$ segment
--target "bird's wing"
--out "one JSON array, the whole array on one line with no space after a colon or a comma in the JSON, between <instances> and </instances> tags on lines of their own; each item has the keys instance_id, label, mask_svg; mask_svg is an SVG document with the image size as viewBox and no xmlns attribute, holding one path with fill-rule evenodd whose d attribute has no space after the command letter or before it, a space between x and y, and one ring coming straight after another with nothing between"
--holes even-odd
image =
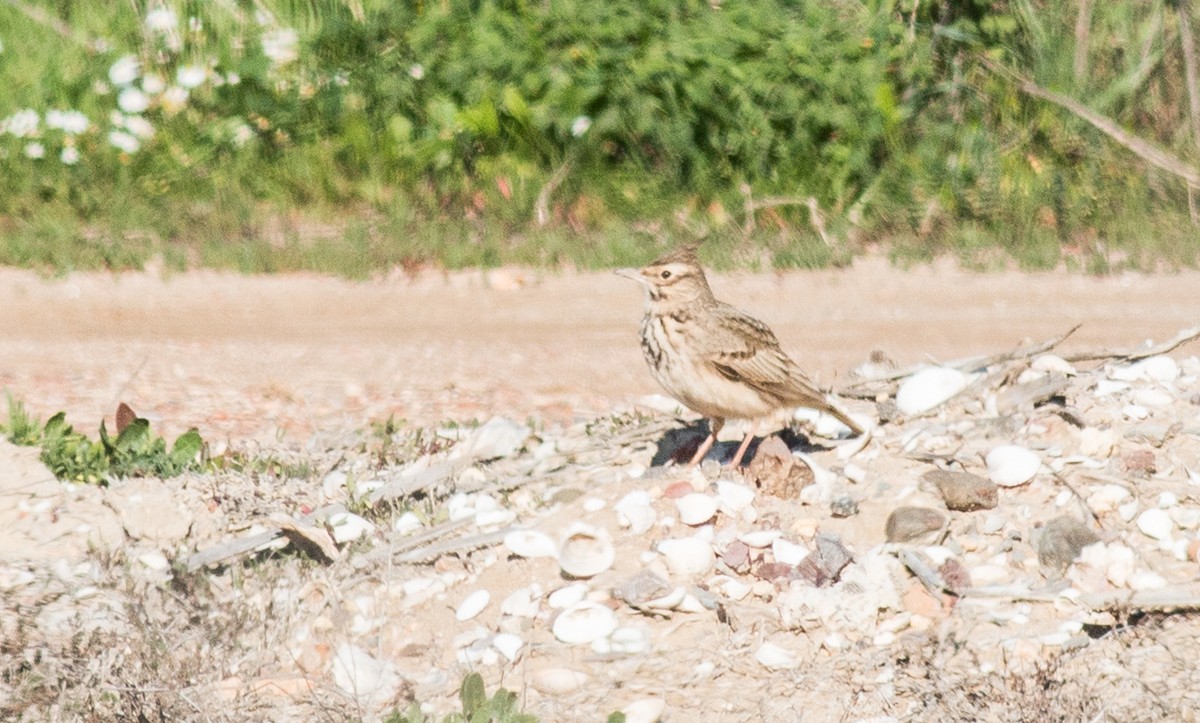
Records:
<instances>
[{"instance_id":1,"label":"bird's wing","mask_svg":"<svg viewBox=\"0 0 1200 723\"><path fill-rule=\"evenodd\" d=\"M720 304L713 318L712 334L705 334L700 346L702 357L720 373L730 379L740 381L771 395L793 396L789 392L807 392L819 400L822 396L814 389L794 362L783 352L775 335L765 324L727 305Z\"/></svg>"},{"instance_id":2,"label":"bird's wing","mask_svg":"<svg viewBox=\"0 0 1200 723\"><path fill-rule=\"evenodd\" d=\"M782 406L791 405L807 407L831 414L859 435L863 431L860 425L826 399L792 359L783 352L773 332L763 323L725 304L718 304L710 333L697 340L701 358L716 371L728 379L745 384L774 399Z\"/></svg>"}]
</instances>

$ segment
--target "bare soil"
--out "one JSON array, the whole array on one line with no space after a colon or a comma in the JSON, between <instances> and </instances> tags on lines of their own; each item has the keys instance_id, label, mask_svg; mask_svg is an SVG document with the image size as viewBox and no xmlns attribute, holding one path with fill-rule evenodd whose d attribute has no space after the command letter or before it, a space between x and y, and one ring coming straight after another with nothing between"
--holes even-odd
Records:
<instances>
[{"instance_id":1,"label":"bare soil","mask_svg":"<svg viewBox=\"0 0 1200 723\"><path fill-rule=\"evenodd\" d=\"M496 412L519 419L532 415L563 421L609 412L613 404L658 391L641 360L635 337L643 298L634 283L608 273L506 271L434 273L359 283L317 276L248 277L202 271L173 276L76 274L49 280L24 271L0 270L0 385L42 418L61 409L80 427L89 429L123 400L169 435L196 425L207 440L302 438L319 429L357 427L393 416L417 424L486 418ZM1200 272L1092 277L1054 273L973 273L945 263L901 271L879 258L867 258L848 269L810 272L718 275L711 280L717 295L771 324L784 346L822 384L830 385L878 349L901 365L993 352L1081 327L1060 349L1133 346L1147 339L1163 340L1198 321Z\"/></svg>"}]
</instances>

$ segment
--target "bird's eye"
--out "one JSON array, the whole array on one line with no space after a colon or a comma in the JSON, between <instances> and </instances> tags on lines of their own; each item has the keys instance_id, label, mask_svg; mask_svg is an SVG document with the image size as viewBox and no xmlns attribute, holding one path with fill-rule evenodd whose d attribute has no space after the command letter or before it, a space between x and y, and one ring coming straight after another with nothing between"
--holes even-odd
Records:
<instances>
[{"instance_id":1,"label":"bird's eye","mask_svg":"<svg viewBox=\"0 0 1200 723\"><path fill-rule=\"evenodd\" d=\"M661 278L665 280L670 278L672 276L671 271L667 270L663 270L661 273Z\"/></svg>"}]
</instances>

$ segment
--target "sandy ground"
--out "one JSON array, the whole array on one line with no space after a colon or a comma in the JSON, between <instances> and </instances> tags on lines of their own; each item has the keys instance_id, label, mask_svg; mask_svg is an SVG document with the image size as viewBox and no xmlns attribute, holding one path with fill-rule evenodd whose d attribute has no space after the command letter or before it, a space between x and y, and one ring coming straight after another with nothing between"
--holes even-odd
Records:
<instances>
[{"instance_id":1,"label":"sandy ground","mask_svg":"<svg viewBox=\"0 0 1200 723\"><path fill-rule=\"evenodd\" d=\"M634 283L607 273L584 274L511 270L427 275L359 283L315 276L246 277L202 271L173 276L76 274L49 280L25 271L0 270L0 385L42 418L63 408L80 428L88 430L123 400L169 435L196 425L207 439L295 438L329 426L360 426L390 416L420 424L479 418L498 412L519 418L531 414L562 421L604 413L620 403L657 391L640 358L635 336L643 298ZM714 276L716 295L769 322L785 347L823 384L834 384L877 348L901 364L994 352L1083 325L1061 350L1135 345L1148 339L1163 340L1197 321L1199 272L1094 278L1067 274L972 273L944 264L902 271L875 257L843 270Z\"/></svg>"}]
</instances>

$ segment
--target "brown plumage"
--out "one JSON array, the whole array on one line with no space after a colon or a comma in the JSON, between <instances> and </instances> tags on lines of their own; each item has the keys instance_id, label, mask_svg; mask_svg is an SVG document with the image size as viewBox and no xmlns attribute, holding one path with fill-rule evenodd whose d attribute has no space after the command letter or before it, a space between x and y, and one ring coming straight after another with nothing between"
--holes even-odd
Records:
<instances>
[{"instance_id":1,"label":"brown plumage","mask_svg":"<svg viewBox=\"0 0 1200 723\"><path fill-rule=\"evenodd\" d=\"M711 433L690 463L695 464L708 452L727 418L756 420L783 408L808 407L832 415L858 435L864 431L842 411L831 405L781 347L773 332L764 323L714 298L693 246L686 246L668 254L641 269L622 269L616 273L640 281L647 290L647 305L641 328L641 346L652 374L669 394L686 406L711 420ZM754 434L753 426L740 446L730 466L738 466Z\"/></svg>"}]
</instances>

